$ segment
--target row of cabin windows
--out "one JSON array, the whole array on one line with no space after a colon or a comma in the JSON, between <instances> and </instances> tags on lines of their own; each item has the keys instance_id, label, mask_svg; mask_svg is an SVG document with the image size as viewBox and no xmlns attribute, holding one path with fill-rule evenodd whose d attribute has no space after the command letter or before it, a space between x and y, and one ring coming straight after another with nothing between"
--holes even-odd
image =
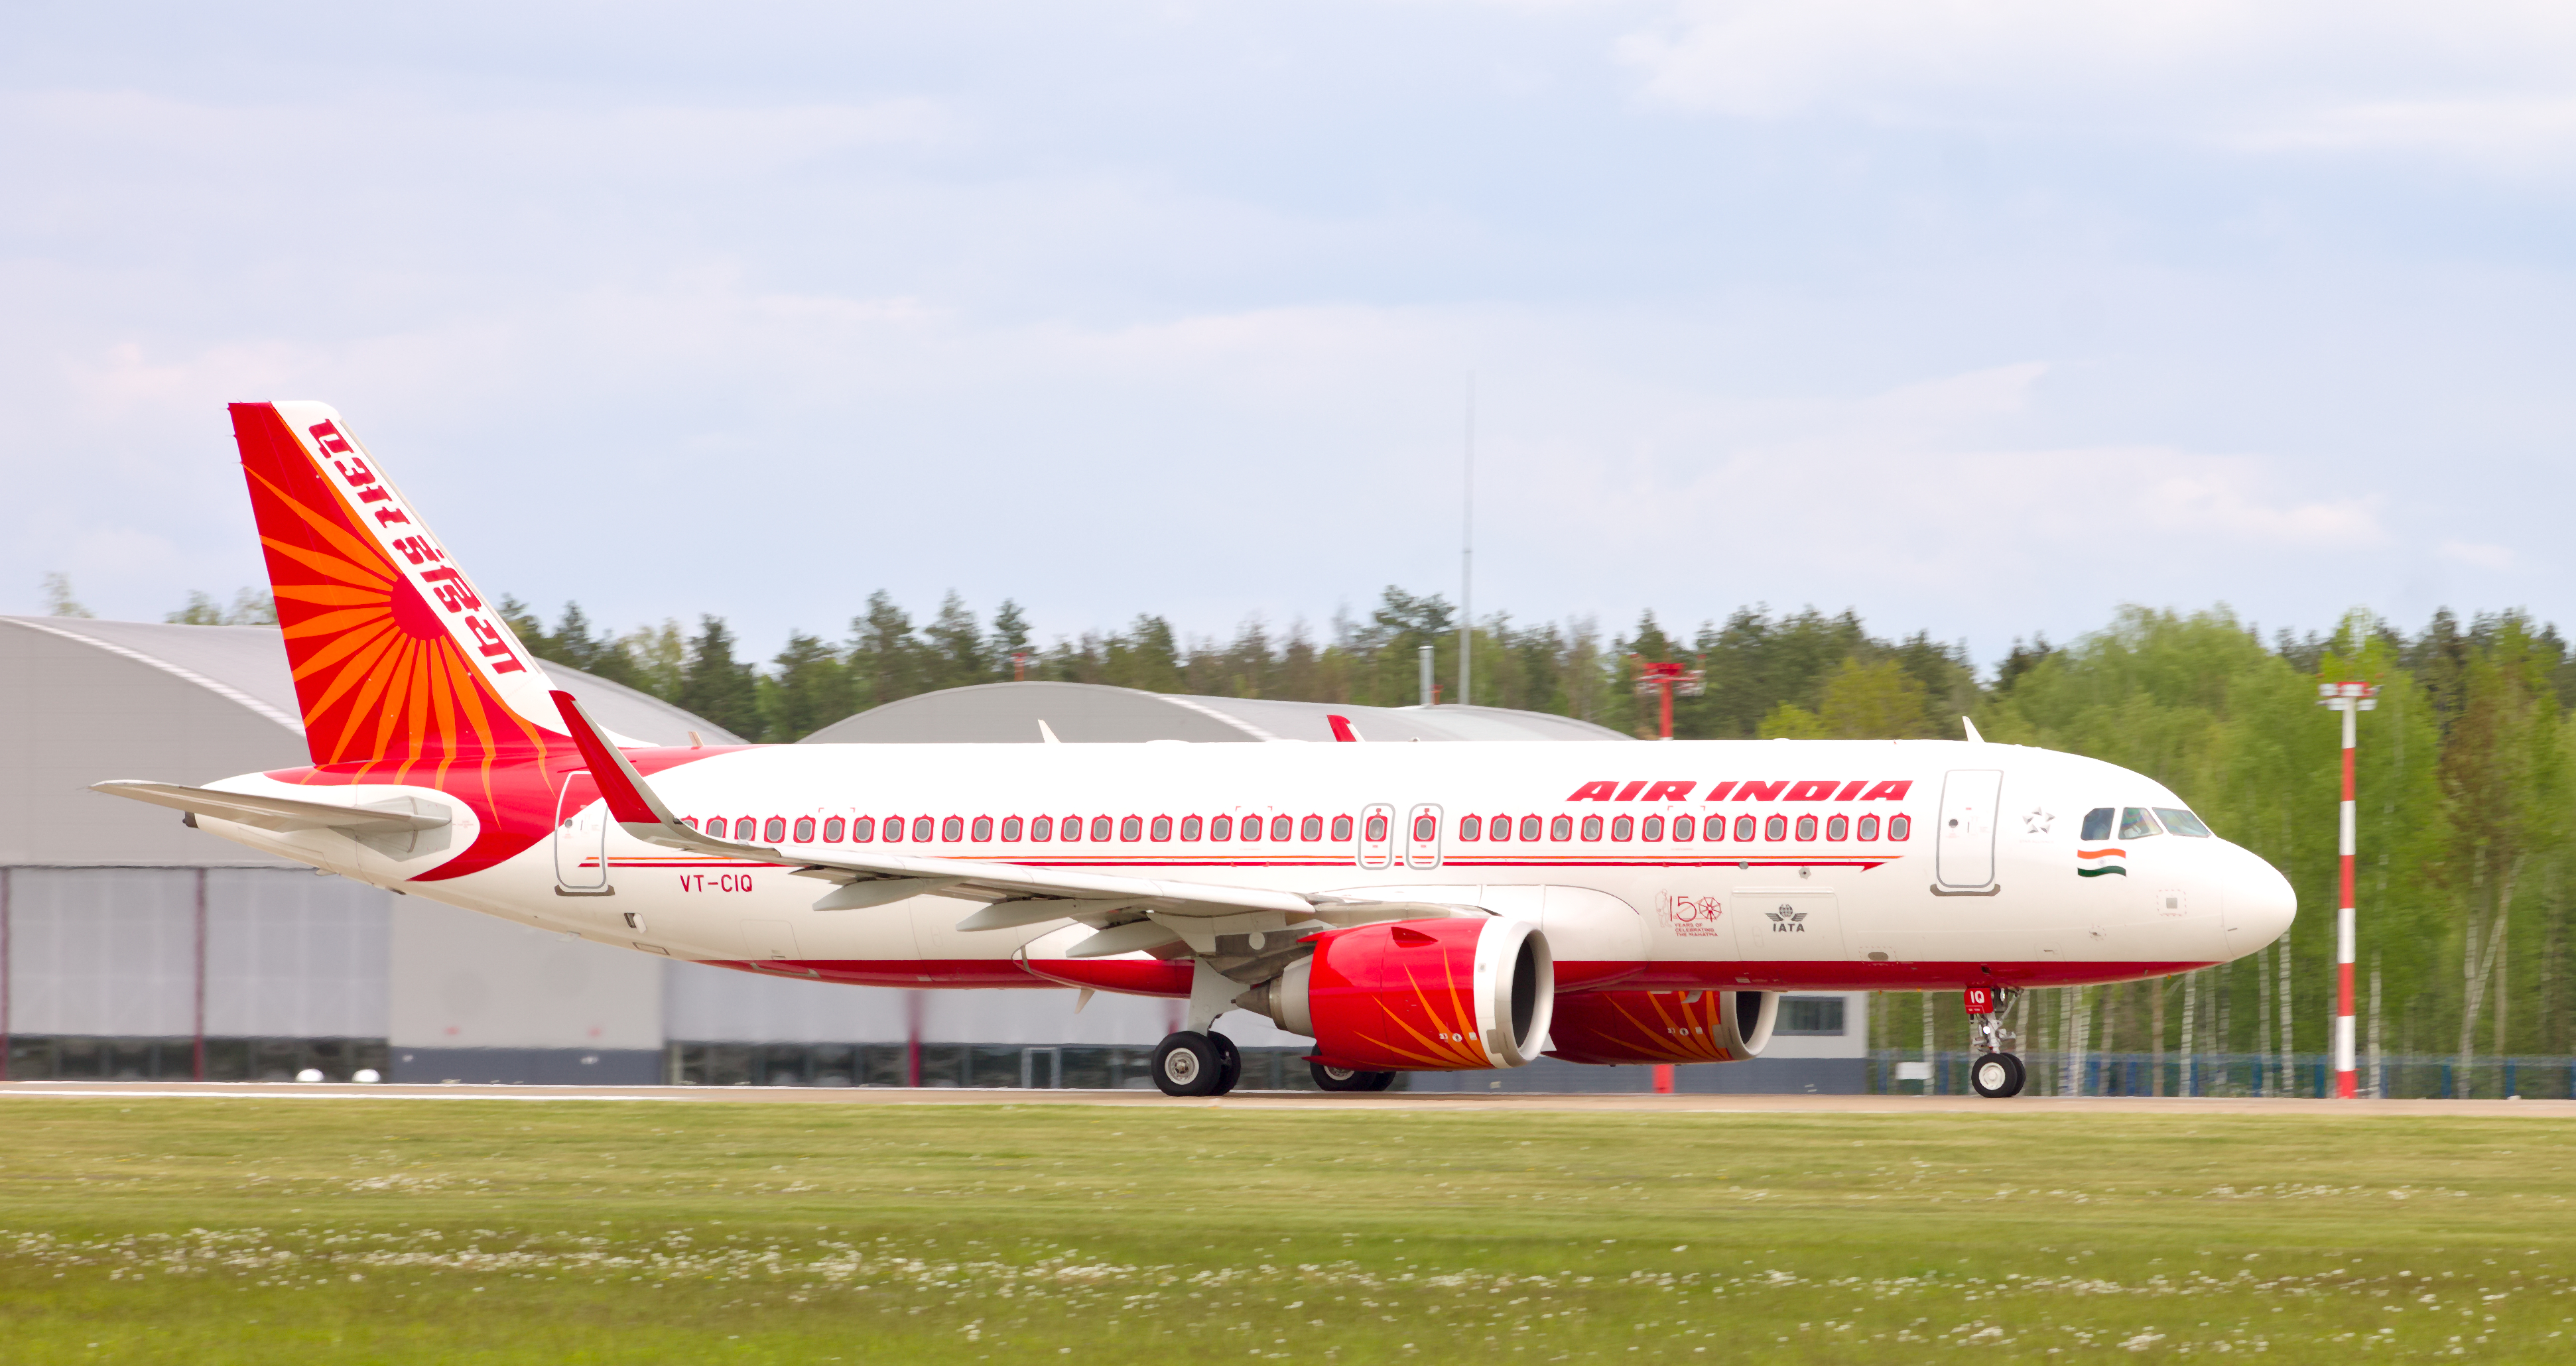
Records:
<instances>
[{"instance_id":1,"label":"row of cabin windows","mask_svg":"<svg viewBox=\"0 0 2576 1366\"><path fill-rule=\"evenodd\" d=\"M791 826L786 817L683 818L713 837L775 844L842 843L911 842L992 842L997 829L995 817L874 817L798 817ZM1090 842L1169 842L1176 833L1181 841L1323 841L1327 819L1318 815L1232 818L1101 816L1087 819ZM1723 841L1728 838L1729 818L1649 815L1641 820L1624 814L1607 820L1607 836L1614 841ZM1516 828L1522 842L1573 840L1577 829L1575 817L1462 816L1457 830L1460 841L1511 841ZM1084 816L1000 817L997 831L1002 842L1082 842L1087 836ZM1832 815L1822 820L1822 836L1829 841L1880 839L1881 817ZM1776 814L1760 821L1750 814L1733 818L1733 839L1778 841L1790 838L1791 818ZM1886 839L1899 842L1910 837L1910 818L1900 814L1885 819ZM1805 814L1795 819L1795 839L1813 842L1819 835L1819 818ZM1581 839L1598 842L1605 834L1605 818L1595 815L1580 819ZM1434 818L1424 814L1414 820L1413 840L1427 844L1438 836ZM1352 839L1354 818L1344 815L1330 818L1330 838L1337 843ZM1387 839L1388 817L1373 813L1366 820L1366 838L1373 843Z\"/></svg>"},{"instance_id":2,"label":"row of cabin windows","mask_svg":"<svg viewBox=\"0 0 2576 1366\"><path fill-rule=\"evenodd\" d=\"M1623 815L1608 819L1607 834L1611 841L1686 842L1699 838L1714 842L1728 839L1729 818L1714 814L1701 821L1686 815L1669 818L1654 814L1641 819ZM1877 815L1862 815L1855 824L1848 816L1838 814L1822 819L1809 814L1794 818L1795 839L1812 842L1821 833L1827 841L1877 841L1881 836L1881 820ZM1738 842L1786 840L1791 837L1792 819L1776 814L1760 820L1749 814L1732 818L1733 839ZM1515 817L1466 817L1460 820L1457 837L1463 842L1513 840ZM1566 841L1575 838L1575 818L1560 815L1545 823L1544 834L1550 841ZM1542 838L1542 818L1526 815L1517 819L1518 839L1529 843ZM1901 842L1910 836L1910 818L1901 814L1886 818L1886 839ZM1604 836L1604 817L1587 815L1580 822L1581 839L1596 842ZM1417 839L1428 841L1429 835L1417 829Z\"/></svg>"}]
</instances>

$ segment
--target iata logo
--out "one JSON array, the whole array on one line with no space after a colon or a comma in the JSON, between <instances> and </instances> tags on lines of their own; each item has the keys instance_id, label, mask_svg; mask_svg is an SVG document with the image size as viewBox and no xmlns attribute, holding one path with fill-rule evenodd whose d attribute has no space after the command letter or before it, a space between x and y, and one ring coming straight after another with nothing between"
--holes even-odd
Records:
<instances>
[{"instance_id":1,"label":"iata logo","mask_svg":"<svg viewBox=\"0 0 2576 1366\"><path fill-rule=\"evenodd\" d=\"M1666 892L1659 899L1659 916L1674 935L1689 937L1718 935L1718 924L1724 912L1721 900L1713 896L1694 896Z\"/></svg>"},{"instance_id":2,"label":"iata logo","mask_svg":"<svg viewBox=\"0 0 2576 1366\"><path fill-rule=\"evenodd\" d=\"M1766 918L1772 922L1771 928L1774 933L1804 933L1803 921L1809 916L1807 912L1796 909L1792 904L1782 902L1776 910L1764 912Z\"/></svg>"}]
</instances>

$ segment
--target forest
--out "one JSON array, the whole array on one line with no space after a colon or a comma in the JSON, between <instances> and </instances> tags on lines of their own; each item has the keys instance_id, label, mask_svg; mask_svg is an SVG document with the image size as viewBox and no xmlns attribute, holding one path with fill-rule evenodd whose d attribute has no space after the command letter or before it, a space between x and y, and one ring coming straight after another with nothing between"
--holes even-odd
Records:
<instances>
[{"instance_id":1,"label":"forest","mask_svg":"<svg viewBox=\"0 0 2576 1366\"><path fill-rule=\"evenodd\" d=\"M1647 737L1656 717L1632 684L1641 663L1677 662L1704 674L1705 694L1676 701L1677 737L1956 738L1970 716L1987 739L2088 754L2152 776L2181 794L2220 833L2281 867L2300 892L2299 920L2282 944L2234 965L2159 981L2032 993L2020 1021L2041 1088L2317 1090L2332 1016L2339 718L2317 704L2317 683L2360 678L2381 686L2377 708L2359 718L2359 910L2365 1050L2387 1058L2392 1093L2567 1093L2576 1064L2504 1070L2495 1061L2576 1055L2576 982L2570 979L2576 804L2567 756L2576 665L2558 632L2517 612L2436 616L2415 632L2357 611L2328 632L2262 634L2223 607L2191 613L2124 607L2101 629L2059 646L2034 637L1982 673L1958 644L1872 634L1856 615L1747 608L1681 636L1646 614L1624 633L1583 622L1521 624L1496 614L1473 629L1475 703L1567 714ZM1187 638L1159 616L1141 615L1125 630L1035 643L1024 613L1009 601L981 620L954 593L924 622L878 592L838 642L799 632L766 664L751 660L719 617L609 635L569 604L551 629L514 601L510 619L536 653L659 695L747 738L788 742L861 709L929 690L1022 677L1185 693L1407 706L1419 701L1417 647L1430 643L1444 687L1456 684L1457 612L1446 599L1390 587L1366 617L1339 614L1322 633L1248 621L1229 638ZM1967 1046L1956 993L1881 997L1872 1042L1908 1058ZM2183 1048L2235 1059L2185 1074Z\"/></svg>"}]
</instances>

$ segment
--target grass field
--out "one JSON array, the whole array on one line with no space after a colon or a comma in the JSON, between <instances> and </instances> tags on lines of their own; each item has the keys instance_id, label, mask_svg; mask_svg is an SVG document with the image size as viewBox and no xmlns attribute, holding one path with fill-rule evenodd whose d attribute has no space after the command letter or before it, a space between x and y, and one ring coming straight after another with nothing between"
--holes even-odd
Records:
<instances>
[{"instance_id":1,"label":"grass field","mask_svg":"<svg viewBox=\"0 0 2576 1366\"><path fill-rule=\"evenodd\" d=\"M13 1362L747 1362L1608 1359L1870 1362L1945 1357L2020 1360L2256 1353L2279 1360L2576 1360L2576 1126L2549 1120L2024 1113L1869 1115L1294 1111L1163 1108L13 1098L0 1103L0 1357Z\"/></svg>"}]
</instances>

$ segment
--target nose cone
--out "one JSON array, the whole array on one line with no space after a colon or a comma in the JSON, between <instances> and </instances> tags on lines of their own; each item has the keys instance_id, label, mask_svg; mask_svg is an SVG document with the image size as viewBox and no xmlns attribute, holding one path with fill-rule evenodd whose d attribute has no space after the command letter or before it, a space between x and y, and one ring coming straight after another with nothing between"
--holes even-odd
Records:
<instances>
[{"instance_id":1,"label":"nose cone","mask_svg":"<svg viewBox=\"0 0 2576 1366\"><path fill-rule=\"evenodd\" d=\"M2287 878L2260 857L2237 848L2222 899L2226 946L2230 959L2252 955L2279 938L2291 926L2296 910L2296 894Z\"/></svg>"}]
</instances>

